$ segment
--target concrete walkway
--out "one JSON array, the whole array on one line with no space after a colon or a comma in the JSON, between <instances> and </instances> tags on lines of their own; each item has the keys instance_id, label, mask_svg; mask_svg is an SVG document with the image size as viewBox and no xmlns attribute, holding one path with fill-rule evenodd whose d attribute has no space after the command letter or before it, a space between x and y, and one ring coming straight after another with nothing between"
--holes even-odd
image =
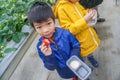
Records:
<instances>
[{"instance_id":1,"label":"concrete walkway","mask_svg":"<svg viewBox=\"0 0 120 80\"><path fill-rule=\"evenodd\" d=\"M106 22L102 23L97 23L95 27L99 36L101 40L101 44L98 50L96 50L94 54L96 58L97 58L100 63L100 64L99 68L95 69L94 70L90 77L91 80L120 80L120 45L120 10L120 0L118 0L118 6L115 6L115 0L104 0L104 2L100 5L99 10L100 16L105 18L106 20ZM21 61L18 66L14 72L11 76L9 80L61 80L55 70L54 72L49 71L43 67L43 64L41 60L38 56L36 49L35 49L37 41L38 41L39 37L40 36L37 36L28 50Z\"/></svg>"}]
</instances>

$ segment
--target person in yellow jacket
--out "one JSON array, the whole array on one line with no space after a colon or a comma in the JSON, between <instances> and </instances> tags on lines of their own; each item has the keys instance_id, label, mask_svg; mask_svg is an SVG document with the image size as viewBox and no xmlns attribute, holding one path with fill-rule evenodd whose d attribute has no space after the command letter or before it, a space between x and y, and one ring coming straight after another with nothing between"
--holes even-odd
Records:
<instances>
[{"instance_id":1,"label":"person in yellow jacket","mask_svg":"<svg viewBox=\"0 0 120 80\"><path fill-rule=\"evenodd\" d=\"M56 18L58 18L59 24L60 24L62 28L69 30L73 35L75 35L78 40L81 44L81 56L83 57L87 57L88 59L94 67L98 67L99 65L98 61L94 58L92 54L98 47L100 43L100 39L99 39L97 34L93 27L93 26L88 25L89 22L95 14L94 15L94 11L92 9L88 11L89 10L86 10L83 6L79 4L78 0L58 0L58 1L53 8L53 11Z\"/></svg>"}]
</instances>

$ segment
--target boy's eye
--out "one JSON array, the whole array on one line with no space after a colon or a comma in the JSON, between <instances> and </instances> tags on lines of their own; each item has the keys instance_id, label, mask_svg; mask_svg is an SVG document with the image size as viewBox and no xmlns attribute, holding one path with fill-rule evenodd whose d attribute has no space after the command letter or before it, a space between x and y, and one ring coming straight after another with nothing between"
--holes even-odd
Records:
<instances>
[{"instance_id":1,"label":"boy's eye","mask_svg":"<svg viewBox=\"0 0 120 80\"><path fill-rule=\"evenodd\" d=\"M39 29L42 27L40 26L38 27L36 28Z\"/></svg>"},{"instance_id":2,"label":"boy's eye","mask_svg":"<svg viewBox=\"0 0 120 80\"><path fill-rule=\"evenodd\" d=\"M49 22L47 24L49 25L53 22Z\"/></svg>"}]
</instances>

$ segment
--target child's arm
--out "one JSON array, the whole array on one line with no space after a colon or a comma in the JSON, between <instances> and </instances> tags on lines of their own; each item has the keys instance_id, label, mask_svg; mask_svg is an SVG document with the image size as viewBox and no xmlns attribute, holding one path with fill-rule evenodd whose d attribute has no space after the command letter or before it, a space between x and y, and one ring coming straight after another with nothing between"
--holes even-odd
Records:
<instances>
[{"instance_id":1,"label":"child's arm","mask_svg":"<svg viewBox=\"0 0 120 80\"><path fill-rule=\"evenodd\" d=\"M76 38L75 37L75 36L70 33L69 37L69 41L72 48L71 49L71 56L75 55L79 57L80 57L80 44Z\"/></svg>"},{"instance_id":2,"label":"child's arm","mask_svg":"<svg viewBox=\"0 0 120 80\"><path fill-rule=\"evenodd\" d=\"M56 60L55 56L50 47L50 46L49 44L48 49L46 49L47 47L46 48L44 44L43 44L40 46L39 47L40 43L38 43L37 47L38 53L43 62L45 67L50 70L54 70L56 67ZM45 49L44 50L44 48L45 48Z\"/></svg>"},{"instance_id":3,"label":"child's arm","mask_svg":"<svg viewBox=\"0 0 120 80\"><path fill-rule=\"evenodd\" d=\"M44 56L44 65L47 69L52 70L56 69L56 59L54 53L52 53L52 54L48 56Z\"/></svg>"},{"instance_id":4,"label":"child's arm","mask_svg":"<svg viewBox=\"0 0 120 80\"><path fill-rule=\"evenodd\" d=\"M95 9L90 9L89 9L87 14L86 12L86 16L85 14L84 18L85 19L87 23L94 17L95 13Z\"/></svg>"},{"instance_id":5,"label":"child's arm","mask_svg":"<svg viewBox=\"0 0 120 80\"><path fill-rule=\"evenodd\" d=\"M46 56L48 56L52 54L52 51L50 46L49 43L47 44L46 45L47 41L46 39L46 43L44 39L42 43L39 47L42 53ZM49 42L49 41L48 40L48 42Z\"/></svg>"}]
</instances>

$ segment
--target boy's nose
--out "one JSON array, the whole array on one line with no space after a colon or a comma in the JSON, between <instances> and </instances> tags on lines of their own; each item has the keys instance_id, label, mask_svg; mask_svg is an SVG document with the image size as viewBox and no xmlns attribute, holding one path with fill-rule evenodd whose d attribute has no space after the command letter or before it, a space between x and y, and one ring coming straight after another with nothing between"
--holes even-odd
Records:
<instances>
[{"instance_id":1,"label":"boy's nose","mask_svg":"<svg viewBox=\"0 0 120 80\"><path fill-rule=\"evenodd\" d=\"M43 32L46 33L50 30L47 28L43 28Z\"/></svg>"}]
</instances>

